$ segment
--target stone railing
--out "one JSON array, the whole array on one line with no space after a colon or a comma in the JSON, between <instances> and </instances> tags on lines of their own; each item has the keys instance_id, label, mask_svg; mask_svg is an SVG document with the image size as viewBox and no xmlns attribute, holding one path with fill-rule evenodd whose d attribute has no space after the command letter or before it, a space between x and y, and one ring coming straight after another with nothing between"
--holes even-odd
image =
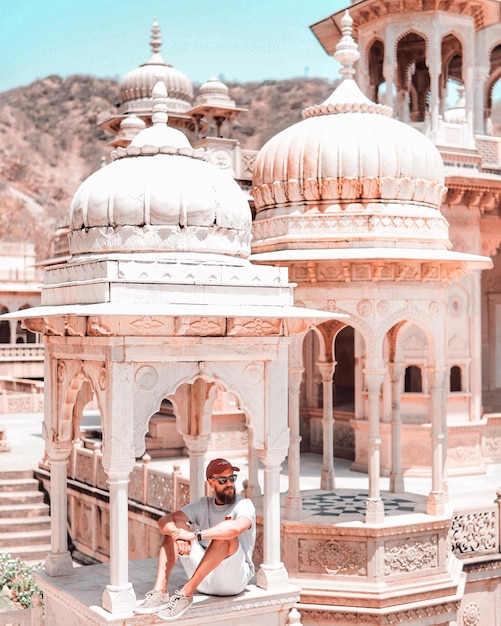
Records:
<instances>
[{"instance_id":1,"label":"stone railing","mask_svg":"<svg viewBox=\"0 0 501 626\"><path fill-rule=\"evenodd\" d=\"M0 344L0 362L7 361L38 361L43 362L44 358L44 344Z\"/></svg>"},{"instance_id":2,"label":"stone railing","mask_svg":"<svg viewBox=\"0 0 501 626\"><path fill-rule=\"evenodd\" d=\"M139 504L156 509L160 512L177 510L189 502L189 479L181 475L179 466L173 463L172 472L168 473L154 468L150 465L151 460L149 456L145 454L141 463L137 463L131 474L128 493L129 499ZM75 445L73 451L68 473L68 477L85 484L99 489L108 490L107 477L102 466L102 459L101 442L96 440Z\"/></svg>"},{"instance_id":3,"label":"stone railing","mask_svg":"<svg viewBox=\"0 0 501 626\"><path fill-rule=\"evenodd\" d=\"M499 489L496 503L490 506L485 506L456 511L452 519L449 537L451 548L456 557L462 560L500 554L500 525L501 491Z\"/></svg>"}]
</instances>

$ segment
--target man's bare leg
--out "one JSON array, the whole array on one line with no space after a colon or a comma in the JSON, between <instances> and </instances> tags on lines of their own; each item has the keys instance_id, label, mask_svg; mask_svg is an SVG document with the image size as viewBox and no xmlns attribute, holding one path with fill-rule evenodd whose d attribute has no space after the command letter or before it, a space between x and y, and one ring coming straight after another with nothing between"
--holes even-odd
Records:
<instances>
[{"instance_id":1,"label":"man's bare leg","mask_svg":"<svg viewBox=\"0 0 501 626\"><path fill-rule=\"evenodd\" d=\"M190 580L180 589L181 593L189 597L193 596L197 588L204 578L220 564L225 559L235 553L239 546L238 538L234 538L229 540L212 540L209 545L202 559Z\"/></svg>"},{"instance_id":2,"label":"man's bare leg","mask_svg":"<svg viewBox=\"0 0 501 626\"><path fill-rule=\"evenodd\" d=\"M153 588L161 593L166 593L169 579L172 571L178 560L179 553L183 554L186 542L180 542L174 541L170 535L165 534L160 549L158 559L156 580ZM161 531L165 528L168 523L174 522L177 527L190 530L189 525L182 519L177 518L174 513L161 517L158 523Z\"/></svg>"}]
</instances>

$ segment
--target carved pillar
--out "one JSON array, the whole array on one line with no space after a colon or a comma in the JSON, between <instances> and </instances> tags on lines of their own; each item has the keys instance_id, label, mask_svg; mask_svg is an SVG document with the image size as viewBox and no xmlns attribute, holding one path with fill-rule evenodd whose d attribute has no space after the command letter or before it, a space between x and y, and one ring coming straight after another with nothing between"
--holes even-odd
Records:
<instances>
[{"instance_id":1,"label":"carved pillar","mask_svg":"<svg viewBox=\"0 0 501 626\"><path fill-rule=\"evenodd\" d=\"M432 428L431 432L432 458L432 488L428 497L427 508L427 513L431 515L443 515L445 498L444 489L446 454L446 407L445 368L429 368L428 371L430 391L430 419Z\"/></svg>"},{"instance_id":2,"label":"carved pillar","mask_svg":"<svg viewBox=\"0 0 501 626\"><path fill-rule=\"evenodd\" d=\"M333 394L333 375L335 368L336 362L318 362L318 367L322 377L323 393L323 463L321 475L321 489L326 490L333 490L335 487L334 464L334 452L333 448L334 442Z\"/></svg>"},{"instance_id":3,"label":"carved pillar","mask_svg":"<svg viewBox=\"0 0 501 626\"><path fill-rule=\"evenodd\" d=\"M133 461L122 468L105 468L108 478L110 505L110 583L106 588L103 594L102 601L103 608L111 613L120 613L132 610L136 602L136 597L132 584L128 580L128 489L129 477L133 466Z\"/></svg>"},{"instance_id":4,"label":"carved pillar","mask_svg":"<svg viewBox=\"0 0 501 626\"><path fill-rule=\"evenodd\" d=\"M405 490L403 474L401 464L401 407L400 403L401 395L401 382L403 373L406 365L402 362L394 362L390 363L391 387L391 459L390 482L390 491L394 493L402 492Z\"/></svg>"},{"instance_id":5,"label":"carved pillar","mask_svg":"<svg viewBox=\"0 0 501 626\"><path fill-rule=\"evenodd\" d=\"M380 450L381 446L380 429L380 391L385 372L381 370L371 370L365 369L364 372L368 393L369 415L369 434L368 455L369 477L369 490L366 513L366 523L382 523L384 520L384 506L380 494Z\"/></svg>"},{"instance_id":6,"label":"carved pillar","mask_svg":"<svg viewBox=\"0 0 501 626\"><path fill-rule=\"evenodd\" d=\"M438 138L439 128L440 102L440 92L439 81L441 69L440 66L440 62L437 61L433 62L429 62L430 86L430 105L431 131L431 139L436 143Z\"/></svg>"},{"instance_id":7,"label":"carved pillar","mask_svg":"<svg viewBox=\"0 0 501 626\"><path fill-rule=\"evenodd\" d=\"M263 562L257 574L257 585L266 589L281 587L288 584L288 573L281 559L280 486L280 477L281 465L287 453L290 441L287 422L288 396L287 380L288 362L288 339L282 339L277 346L277 359L265 363L264 410L261 416L255 416L257 420L261 420L264 427L263 434L262 448L257 451L264 473L263 500Z\"/></svg>"},{"instance_id":8,"label":"carved pillar","mask_svg":"<svg viewBox=\"0 0 501 626\"><path fill-rule=\"evenodd\" d=\"M303 368L291 369L289 366L289 373L288 377L289 385L288 404L289 416L290 442L288 460L288 474L289 478L288 491L285 503L285 519L293 521L300 521L302 512L302 501L300 493L300 444L301 440L300 433L300 420L299 399Z\"/></svg>"},{"instance_id":9,"label":"carved pillar","mask_svg":"<svg viewBox=\"0 0 501 626\"><path fill-rule=\"evenodd\" d=\"M129 477L135 463L134 428L134 369L131 363L122 362L124 355L118 346L113 355L119 362L109 362L101 374L100 384L105 397L105 407L102 407L103 431L103 468L108 478L110 500L110 582L103 593L102 600L103 608L113 614L131 612L136 604L135 592L128 578L128 487Z\"/></svg>"},{"instance_id":10,"label":"carved pillar","mask_svg":"<svg viewBox=\"0 0 501 626\"><path fill-rule=\"evenodd\" d=\"M209 439L209 435L203 435L193 436L185 434L183 436L188 452L189 457L190 487L190 501L194 501L205 495L205 455L207 451Z\"/></svg>"},{"instance_id":11,"label":"carved pillar","mask_svg":"<svg viewBox=\"0 0 501 626\"><path fill-rule=\"evenodd\" d=\"M484 87L489 74L488 68L481 66L482 67L477 66L473 75L473 97L473 114L474 134L486 134L486 113L487 103L485 102Z\"/></svg>"},{"instance_id":12,"label":"carved pillar","mask_svg":"<svg viewBox=\"0 0 501 626\"><path fill-rule=\"evenodd\" d=\"M258 477L259 461L256 450L250 446L249 451L248 483L246 491L248 497L254 500L262 495L261 489L259 483Z\"/></svg>"},{"instance_id":13,"label":"carved pillar","mask_svg":"<svg viewBox=\"0 0 501 626\"><path fill-rule=\"evenodd\" d=\"M73 567L71 555L68 549L67 540L67 467L72 448L69 442L62 447L48 446L47 451L51 474L51 549L45 561L45 569L50 576L66 576L72 573Z\"/></svg>"},{"instance_id":14,"label":"carved pillar","mask_svg":"<svg viewBox=\"0 0 501 626\"><path fill-rule=\"evenodd\" d=\"M386 83L386 99L385 103L387 106L394 107L394 71L395 65L393 57L393 47L389 51L385 45L385 55L391 53L391 61L383 63L383 73Z\"/></svg>"},{"instance_id":15,"label":"carved pillar","mask_svg":"<svg viewBox=\"0 0 501 626\"><path fill-rule=\"evenodd\" d=\"M16 344L17 336L17 330L18 320L11 320L8 322L10 326L10 344Z\"/></svg>"},{"instance_id":16,"label":"carved pillar","mask_svg":"<svg viewBox=\"0 0 501 626\"><path fill-rule=\"evenodd\" d=\"M285 457L278 449L270 454L263 453L259 455L264 472L263 507L263 562L257 574L257 585L262 588L267 589L288 584L288 573L281 559L280 487L280 478L281 464Z\"/></svg>"}]
</instances>

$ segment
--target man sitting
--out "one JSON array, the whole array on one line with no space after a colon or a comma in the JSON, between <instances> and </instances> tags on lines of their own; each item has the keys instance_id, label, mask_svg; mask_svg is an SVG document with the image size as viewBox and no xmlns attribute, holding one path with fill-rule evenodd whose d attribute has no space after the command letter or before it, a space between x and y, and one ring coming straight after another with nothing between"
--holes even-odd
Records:
<instances>
[{"instance_id":1,"label":"man sitting","mask_svg":"<svg viewBox=\"0 0 501 626\"><path fill-rule=\"evenodd\" d=\"M172 621L179 618L192 604L195 590L208 595L229 596L241 593L254 575L254 567L252 559L256 535L255 510L252 501L236 495L235 482L237 477L234 472L241 471L225 459L217 458L208 463L206 477L215 494L211 497L205 496L175 512L161 517L158 523L164 538L160 549L157 572L154 588L146 594L144 601L134 610L138 614L159 613L158 617L165 621ZM179 557L189 580L169 598L167 587L170 575Z\"/></svg>"}]
</instances>

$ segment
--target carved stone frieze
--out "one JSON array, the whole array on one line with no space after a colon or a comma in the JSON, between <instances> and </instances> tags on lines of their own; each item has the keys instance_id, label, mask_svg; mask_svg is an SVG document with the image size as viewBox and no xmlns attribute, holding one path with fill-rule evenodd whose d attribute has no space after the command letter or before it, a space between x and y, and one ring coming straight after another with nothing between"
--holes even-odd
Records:
<instances>
[{"instance_id":1,"label":"carved stone frieze","mask_svg":"<svg viewBox=\"0 0 501 626\"><path fill-rule=\"evenodd\" d=\"M300 572L329 574L328 575L339 575L366 576L366 571L367 555L366 544L333 540L321 541L317 541L309 539L300 539L298 547L299 565Z\"/></svg>"},{"instance_id":2,"label":"carved stone frieze","mask_svg":"<svg viewBox=\"0 0 501 626\"><path fill-rule=\"evenodd\" d=\"M134 329L139 331L145 334L149 334L162 328L166 325L160 320L147 315L140 318L134 320L129 323Z\"/></svg>"},{"instance_id":3,"label":"carved stone frieze","mask_svg":"<svg viewBox=\"0 0 501 626\"><path fill-rule=\"evenodd\" d=\"M496 521L496 515L494 510L490 511L478 511L454 516L451 525L450 534L452 551L457 555L476 553L491 553L498 550L498 531Z\"/></svg>"},{"instance_id":4,"label":"carved stone frieze","mask_svg":"<svg viewBox=\"0 0 501 626\"><path fill-rule=\"evenodd\" d=\"M427 537L406 538L405 540L392 541L386 542L384 559L385 567L385 575L388 576L396 574L414 572L438 566L438 535L431 535Z\"/></svg>"},{"instance_id":5,"label":"carved stone frieze","mask_svg":"<svg viewBox=\"0 0 501 626\"><path fill-rule=\"evenodd\" d=\"M435 604L431 604L404 610L395 610L394 612L376 613L371 613L370 611L358 612L334 611L317 609L313 610L300 605L299 608L305 621L322 624L367 624L381 626L392 626L396 624L419 623L415 620L422 620L427 619L426 623L434 623L429 620L434 618L442 620L436 623L450 623L459 610L460 600Z\"/></svg>"},{"instance_id":6,"label":"carved stone frieze","mask_svg":"<svg viewBox=\"0 0 501 626\"><path fill-rule=\"evenodd\" d=\"M215 318L201 317L197 318L185 317L180 317L176 319L175 328L176 335L181 336L224 336L226 328L226 322L225 318Z\"/></svg>"},{"instance_id":7,"label":"carved stone frieze","mask_svg":"<svg viewBox=\"0 0 501 626\"><path fill-rule=\"evenodd\" d=\"M255 336L280 335L282 323L280 319L245 318L233 318L235 319L228 320L227 331L228 336Z\"/></svg>"}]
</instances>

